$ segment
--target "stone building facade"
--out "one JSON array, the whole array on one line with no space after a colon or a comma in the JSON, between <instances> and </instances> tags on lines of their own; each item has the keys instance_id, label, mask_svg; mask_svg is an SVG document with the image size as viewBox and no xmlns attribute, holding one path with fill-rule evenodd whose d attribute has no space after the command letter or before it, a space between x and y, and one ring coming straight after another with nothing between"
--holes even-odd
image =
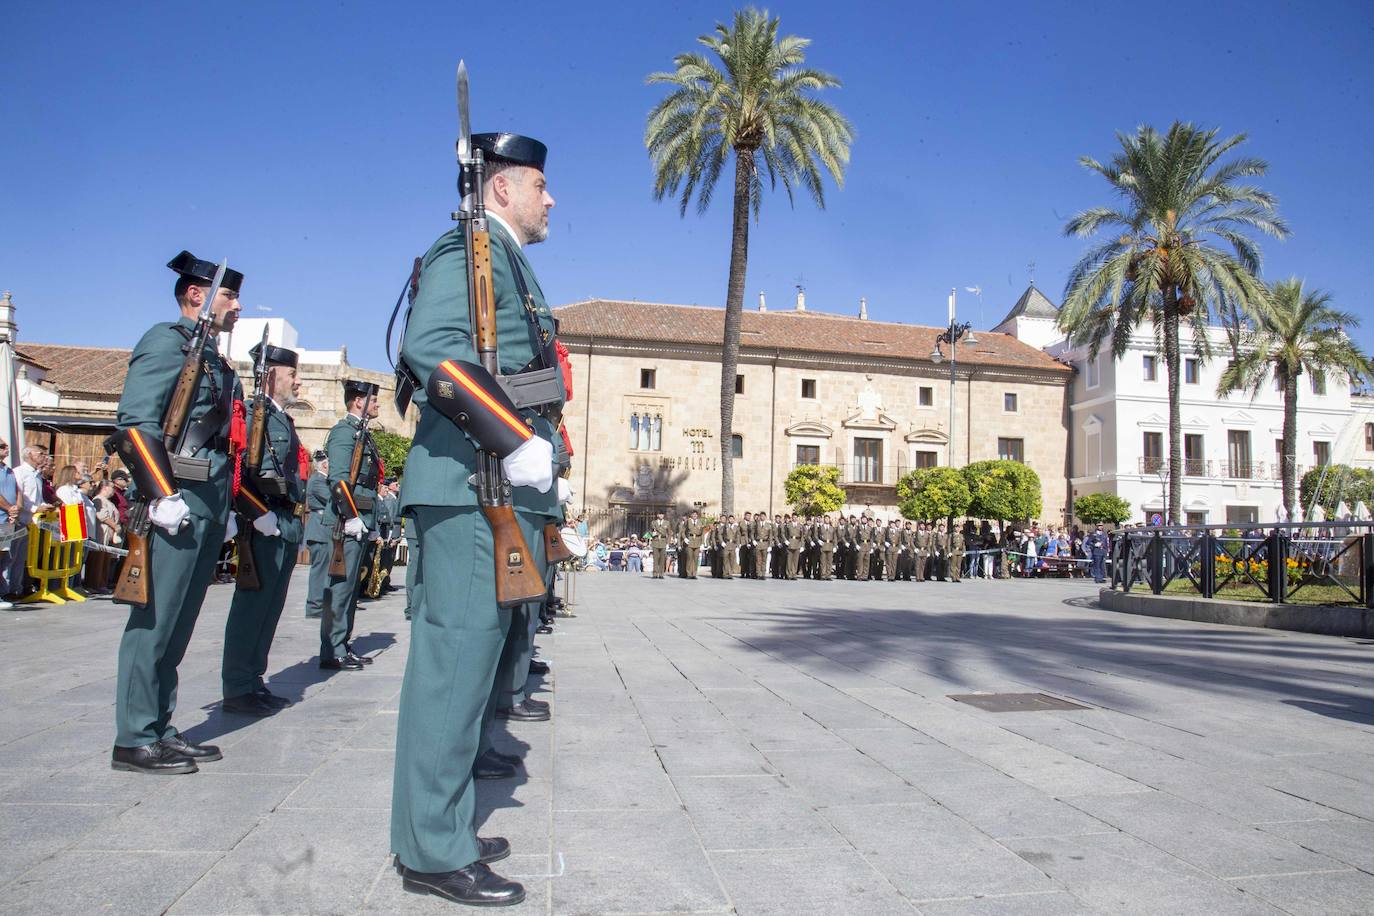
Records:
<instances>
[{"instance_id":1,"label":"stone building facade","mask_svg":"<svg viewBox=\"0 0 1374 916\"><path fill-rule=\"evenodd\" d=\"M1010 335L978 332L975 343L959 345L953 386L949 363L930 359L942 329L800 310L744 313L734 412L735 511L787 512L782 482L797 464L836 465L849 500L846 512L896 513L895 481L913 468L1012 456L1036 470L1042 480L1045 518L1062 520L1066 498L1066 387L1073 370ZM572 481L582 507L719 511L721 486L719 424L720 360L724 311L711 308L591 299L557 309L561 340L570 348L574 394L565 417L575 452ZM953 436L950 429L950 395L955 401Z\"/></svg>"}]
</instances>

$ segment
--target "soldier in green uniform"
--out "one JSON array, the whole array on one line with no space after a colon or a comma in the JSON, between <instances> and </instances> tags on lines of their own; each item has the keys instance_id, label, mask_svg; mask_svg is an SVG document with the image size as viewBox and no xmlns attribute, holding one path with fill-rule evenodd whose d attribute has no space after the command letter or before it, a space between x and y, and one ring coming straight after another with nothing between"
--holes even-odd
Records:
<instances>
[{"instance_id":1,"label":"soldier in green uniform","mask_svg":"<svg viewBox=\"0 0 1374 916\"><path fill-rule=\"evenodd\" d=\"M375 519L377 488L381 475L376 447L364 427L363 418L373 419L378 415L377 384L363 381L347 380L342 384L347 412L329 432L324 446L328 454L331 499L326 510L333 522L332 528L343 527L344 569L343 576L329 575L329 602L321 619L321 639L319 667L326 670L360 670L373 660L352 652L351 642L360 586L360 571L364 552L377 536ZM360 442L362 451L356 480L349 480L355 444Z\"/></svg>"},{"instance_id":2,"label":"soldier in green uniform","mask_svg":"<svg viewBox=\"0 0 1374 916\"><path fill-rule=\"evenodd\" d=\"M515 515L531 553L542 548L542 523L557 512L555 441L564 392L554 347L554 321L523 248L547 238L549 197L543 172L546 150L540 142L510 134L479 134L470 139L487 159L485 183L500 373L535 384L521 388L520 406L479 362L469 312L464 228L443 234L424 256L402 350L403 363L419 382L420 419L406 468L400 508L416 527L425 600L414 608L411 642L399 708L390 842L406 889L475 905L505 905L523 901L524 887L494 874L487 865L510 854L510 844L504 838L478 838L473 771L481 740L481 726L513 615L497 605L492 532L470 480L477 468L479 448L501 457L501 473L510 484Z\"/></svg>"},{"instance_id":3,"label":"soldier in green uniform","mask_svg":"<svg viewBox=\"0 0 1374 916\"><path fill-rule=\"evenodd\" d=\"M304 495L299 464L300 443L291 416L283 409L295 403L300 385L297 375L298 356L293 350L266 345L264 436L261 467L254 469L244 467L236 505L240 514L239 524L251 523L254 530L250 543L261 587L252 592L236 588L226 623L222 667L223 711L262 717L290 705L290 701L269 691L265 682L269 652L285 602L304 529L296 510ZM259 360L261 343L249 351L255 363ZM249 441L255 433L251 412L248 425Z\"/></svg>"},{"instance_id":4,"label":"soldier in green uniform","mask_svg":"<svg viewBox=\"0 0 1374 916\"><path fill-rule=\"evenodd\" d=\"M899 547L900 556L899 563L900 571L899 578L903 581L912 581L914 564L915 538L916 533L911 521L907 520L904 524L900 534Z\"/></svg>"},{"instance_id":5,"label":"soldier in green uniform","mask_svg":"<svg viewBox=\"0 0 1374 916\"><path fill-rule=\"evenodd\" d=\"M112 757L113 769L156 774L193 773L200 763L222 758L216 746L189 744L171 725L178 687L177 668L184 655L226 534L233 472L228 440L234 400L243 396L234 371L217 351L215 332L232 330L240 310L238 299L243 275L227 269L210 305L210 332L203 349L199 374L181 443L164 441L163 422L186 357L183 348L192 338L212 288L217 266L183 251L167 265L179 275L173 292L182 315L178 321L158 323L145 333L132 353L116 416L117 431L109 442L131 472L139 500L148 502L148 601L143 607L133 606L119 645L115 710L116 734Z\"/></svg>"},{"instance_id":6,"label":"soldier in green uniform","mask_svg":"<svg viewBox=\"0 0 1374 916\"><path fill-rule=\"evenodd\" d=\"M855 575L856 580L863 581L869 578L871 557L873 548L872 541L872 530L870 521L866 515L860 521L854 533L854 540L856 552Z\"/></svg>"},{"instance_id":7,"label":"soldier in green uniform","mask_svg":"<svg viewBox=\"0 0 1374 916\"><path fill-rule=\"evenodd\" d=\"M667 550L671 536L671 526L663 512L658 512L651 528L650 535L653 567L652 578L659 579L665 578L665 572L667 564Z\"/></svg>"},{"instance_id":8,"label":"soldier in green uniform","mask_svg":"<svg viewBox=\"0 0 1374 916\"><path fill-rule=\"evenodd\" d=\"M850 527L848 518L841 513L837 518L837 523L835 527L835 538L836 544L834 558L834 575L838 578L843 579L848 578L848 564L850 553Z\"/></svg>"},{"instance_id":9,"label":"soldier in green uniform","mask_svg":"<svg viewBox=\"0 0 1374 916\"><path fill-rule=\"evenodd\" d=\"M739 577L739 554L741 542L740 526L734 515L730 515L722 529L721 546L724 578L731 579Z\"/></svg>"},{"instance_id":10,"label":"soldier in green uniform","mask_svg":"<svg viewBox=\"0 0 1374 916\"><path fill-rule=\"evenodd\" d=\"M739 523L739 564L740 576L744 578L755 578L754 571L754 560L753 517L751 512L744 512Z\"/></svg>"},{"instance_id":11,"label":"soldier in green uniform","mask_svg":"<svg viewBox=\"0 0 1374 916\"><path fill-rule=\"evenodd\" d=\"M312 454L312 471L307 481L305 498L307 514L305 540L310 557L310 569L304 615L308 618L320 618L328 598L328 568L331 556L334 519L328 512L330 497L328 478L328 453L321 448Z\"/></svg>"},{"instance_id":12,"label":"soldier in green uniform","mask_svg":"<svg viewBox=\"0 0 1374 916\"><path fill-rule=\"evenodd\" d=\"M930 563L931 567L931 577L939 579L943 581L947 575L949 540L946 531L937 523L932 526Z\"/></svg>"}]
</instances>

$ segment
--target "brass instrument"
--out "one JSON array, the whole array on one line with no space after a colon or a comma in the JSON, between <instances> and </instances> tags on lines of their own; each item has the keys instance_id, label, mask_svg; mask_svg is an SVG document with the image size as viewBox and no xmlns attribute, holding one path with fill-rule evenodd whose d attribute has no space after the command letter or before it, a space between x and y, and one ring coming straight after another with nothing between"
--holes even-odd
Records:
<instances>
[{"instance_id":1,"label":"brass instrument","mask_svg":"<svg viewBox=\"0 0 1374 916\"><path fill-rule=\"evenodd\" d=\"M385 539L380 537L376 540L376 545L371 562L371 570L367 581L364 585L363 596L370 599L380 598L382 586L382 555Z\"/></svg>"}]
</instances>

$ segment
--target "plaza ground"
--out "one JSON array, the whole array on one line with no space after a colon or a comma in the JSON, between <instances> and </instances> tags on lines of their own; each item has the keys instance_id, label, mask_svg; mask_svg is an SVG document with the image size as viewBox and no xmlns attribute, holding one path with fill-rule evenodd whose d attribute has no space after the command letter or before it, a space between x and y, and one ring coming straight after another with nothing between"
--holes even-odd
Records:
<instances>
[{"instance_id":1,"label":"plaza ground","mask_svg":"<svg viewBox=\"0 0 1374 916\"><path fill-rule=\"evenodd\" d=\"M539 647L553 667L540 695L554 704L552 723L511 725L499 746L526 753L518 778L481 783L483 833L508 836L516 853L497 869L526 883L529 899L510 913L962 914L1374 912L1374 645L1356 640L1128 616L1093 609L1094 586L1080 581L968 581L962 584L657 581L626 573L581 574L573 612ZM304 571L298 571L272 657L272 687L298 703L267 721L220 715L219 661L229 587L213 587L184 665L176 723L193 740L220 743L226 756L192 776L148 777L109 770L115 652L125 614L106 601L0 613L0 845L0 913L249 913L468 912L448 903L404 893L388 859L388 816L396 710L408 641L401 592L360 609L357 645L378 659L367 672L318 671L318 626L302 617ZM1033 692L1071 700L1085 709L992 712L949 695Z\"/></svg>"}]
</instances>

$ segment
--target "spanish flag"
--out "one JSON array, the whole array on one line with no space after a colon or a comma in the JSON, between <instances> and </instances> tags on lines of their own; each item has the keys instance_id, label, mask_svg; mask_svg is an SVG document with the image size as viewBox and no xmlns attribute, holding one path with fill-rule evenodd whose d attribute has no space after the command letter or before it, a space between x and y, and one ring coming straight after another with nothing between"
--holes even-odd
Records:
<instances>
[{"instance_id":1,"label":"spanish flag","mask_svg":"<svg viewBox=\"0 0 1374 916\"><path fill-rule=\"evenodd\" d=\"M86 540L88 535L84 505L61 505L60 524L62 542L82 541Z\"/></svg>"}]
</instances>

